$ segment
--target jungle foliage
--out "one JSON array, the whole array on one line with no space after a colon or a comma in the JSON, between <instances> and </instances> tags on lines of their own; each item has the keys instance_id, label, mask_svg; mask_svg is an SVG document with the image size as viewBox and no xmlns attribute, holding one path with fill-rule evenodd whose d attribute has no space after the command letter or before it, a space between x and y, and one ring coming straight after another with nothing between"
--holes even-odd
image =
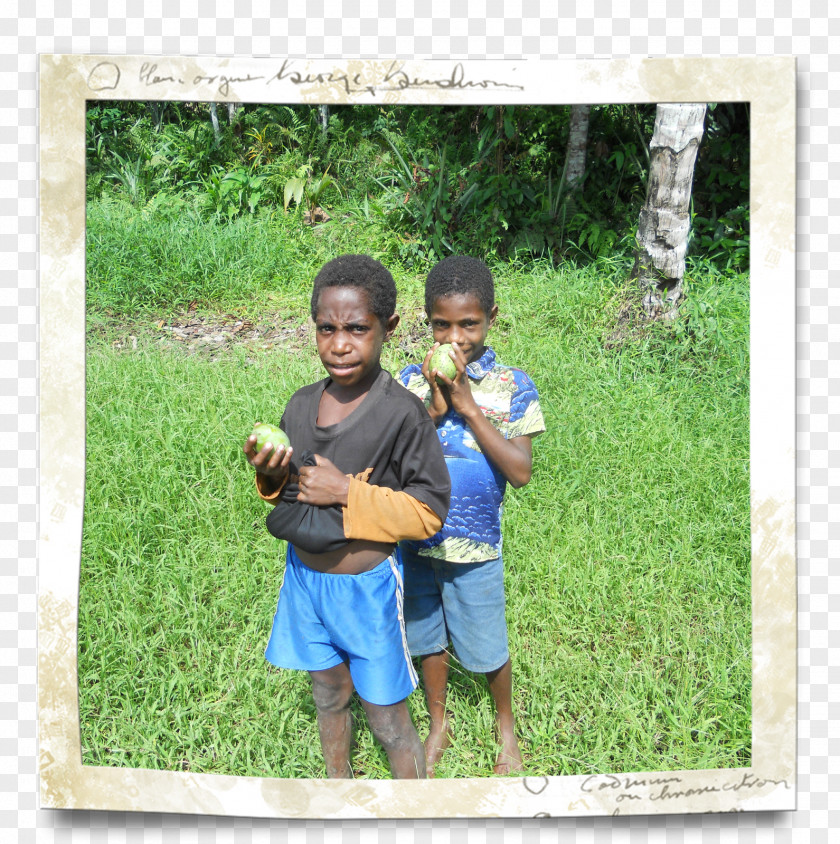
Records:
<instances>
[{"instance_id":1,"label":"jungle foliage","mask_svg":"<svg viewBox=\"0 0 840 844\"><path fill-rule=\"evenodd\" d=\"M332 106L325 126L318 105L238 105L229 121L223 108L217 132L211 123L208 103L157 103L100 101L89 103L87 127L88 200L116 194L134 205L184 203L204 218L226 222L250 215L297 213L308 223L355 221L399 238L396 258L408 268L458 251L489 259L536 258L585 264L619 252L632 252L640 206L644 200L655 105L596 105L591 108L586 175L581 187L571 191L563 180L570 107L537 105L473 106ZM694 178L692 253L709 259L721 269L747 271L749 260L749 105L742 103L710 104Z\"/></svg>"}]
</instances>

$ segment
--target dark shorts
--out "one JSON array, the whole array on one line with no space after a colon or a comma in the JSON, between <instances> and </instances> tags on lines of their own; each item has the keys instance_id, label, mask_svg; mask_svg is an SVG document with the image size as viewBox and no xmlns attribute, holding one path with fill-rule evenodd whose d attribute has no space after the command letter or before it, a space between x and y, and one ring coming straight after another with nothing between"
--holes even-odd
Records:
<instances>
[{"instance_id":1,"label":"dark shorts","mask_svg":"<svg viewBox=\"0 0 840 844\"><path fill-rule=\"evenodd\" d=\"M356 689L363 700L386 706L404 700L417 685L418 679L408 651L403 616L403 592L402 565L397 551L375 568L357 575L321 573L306 566L288 544L286 568L270 637L265 653L266 660L279 667L310 671L324 670L343 662L347 663Z\"/></svg>"},{"instance_id":2,"label":"dark shorts","mask_svg":"<svg viewBox=\"0 0 840 844\"><path fill-rule=\"evenodd\" d=\"M412 655L421 656L438 652L448 647L450 642L459 661L468 670L479 673L494 671L504 665L509 657L506 623L502 558L476 563L454 563L418 555L401 547L405 576L405 616L407 640Z\"/></svg>"}]
</instances>

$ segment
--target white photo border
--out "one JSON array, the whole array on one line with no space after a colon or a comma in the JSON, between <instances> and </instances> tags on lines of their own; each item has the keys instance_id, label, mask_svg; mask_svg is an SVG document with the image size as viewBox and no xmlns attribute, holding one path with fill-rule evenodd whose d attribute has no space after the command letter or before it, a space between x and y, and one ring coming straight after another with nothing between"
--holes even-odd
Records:
<instances>
[{"instance_id":1,"label":"white photo border","mask_svg":"<svg viewBox=\"0 0 840 844\"><path fill-rule=\"evenodd\" d=\"M309 819L591 816L597 815L786 810L795 809L796 735L795 398L795 326L796 64L791 57L482 61L298 60L240 58L44 55L40 57L40 496L38 614L38 685L40 803L42 807ZM751 108L751 356L750 453L752 525L753 721L751 767L723 770L640 772L622 775L410 781L268 779L81 765L77 671L77 628L85 466L85 104L96 99L270 102L426 104L539 104L748 101Z\"/></svg>"}]
</instances>

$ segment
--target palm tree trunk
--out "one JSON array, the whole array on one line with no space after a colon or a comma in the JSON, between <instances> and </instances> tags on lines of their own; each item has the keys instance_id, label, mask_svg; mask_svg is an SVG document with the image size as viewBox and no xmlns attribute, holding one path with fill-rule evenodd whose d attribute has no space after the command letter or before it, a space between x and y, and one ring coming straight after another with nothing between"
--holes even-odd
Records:
<instances>
[{"instance_id":1,"label":"palm tree trunk","mask_svg":"<svg viewBox=\"0 0 840 844\"><path fill-rule=\"evenodd\" d=\"M566 155L565 176L565 183L570 187L581 186L586 173L586 152L590 111L590 105L571 105L569 136Z\"/></svg>"},{"instance_id":2,"label":"palm tree trunk","mask_svg":"<svg viewBox=\"0 0 840 844\"><path fill-rule=\"evenodd\" d=\"M690 223L689 210L695 161L702 136L706 104L659 104L657 108L654 130L650 143L651 157L646 201L640 213L637 235L638 245L633 275L638 280L643 296L643 305L648 317L663 315L670 318L674 317L681 298Z\"/></svg>"},{"instance_id":3,"label":"palm tree trunk","mask_svg":"<svg viewBox=\"0 0 840 844\"><path fill-rule=\"evenodd\" d=\"M221 138L221 133L218 115L217 104L214 102L210 102L209 106L211 121L213 128L216 146L219 145Z\"/></svg>"}]
</instances>

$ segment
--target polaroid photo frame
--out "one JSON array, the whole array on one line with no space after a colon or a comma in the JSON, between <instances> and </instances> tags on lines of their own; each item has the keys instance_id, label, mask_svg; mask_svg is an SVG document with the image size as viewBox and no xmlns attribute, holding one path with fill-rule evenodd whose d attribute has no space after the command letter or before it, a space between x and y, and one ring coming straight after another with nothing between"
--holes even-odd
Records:
<instances>
[{"instance_id":1,"label":"polaroid photo frame","mask_svg":"<svg viewBox=\"0 0 840 844\"><path fill-rule=\"evenodd\" d=\"M778 810L795 809L796 729L795 425L795 60L771 57L528 61L425 61L46 55L40 57L40 502L38 612L39 799L42 807L308 819L578 816ZM752 766L721 770L622 772L594 776L445 779L423 781L266 779L81 765L77 676L77 624L85 468L85 102L99 99L326 103L441 104L542 104L748 101L751 108L750 471L752 526Z\"/></svg>"}]
</instances>

